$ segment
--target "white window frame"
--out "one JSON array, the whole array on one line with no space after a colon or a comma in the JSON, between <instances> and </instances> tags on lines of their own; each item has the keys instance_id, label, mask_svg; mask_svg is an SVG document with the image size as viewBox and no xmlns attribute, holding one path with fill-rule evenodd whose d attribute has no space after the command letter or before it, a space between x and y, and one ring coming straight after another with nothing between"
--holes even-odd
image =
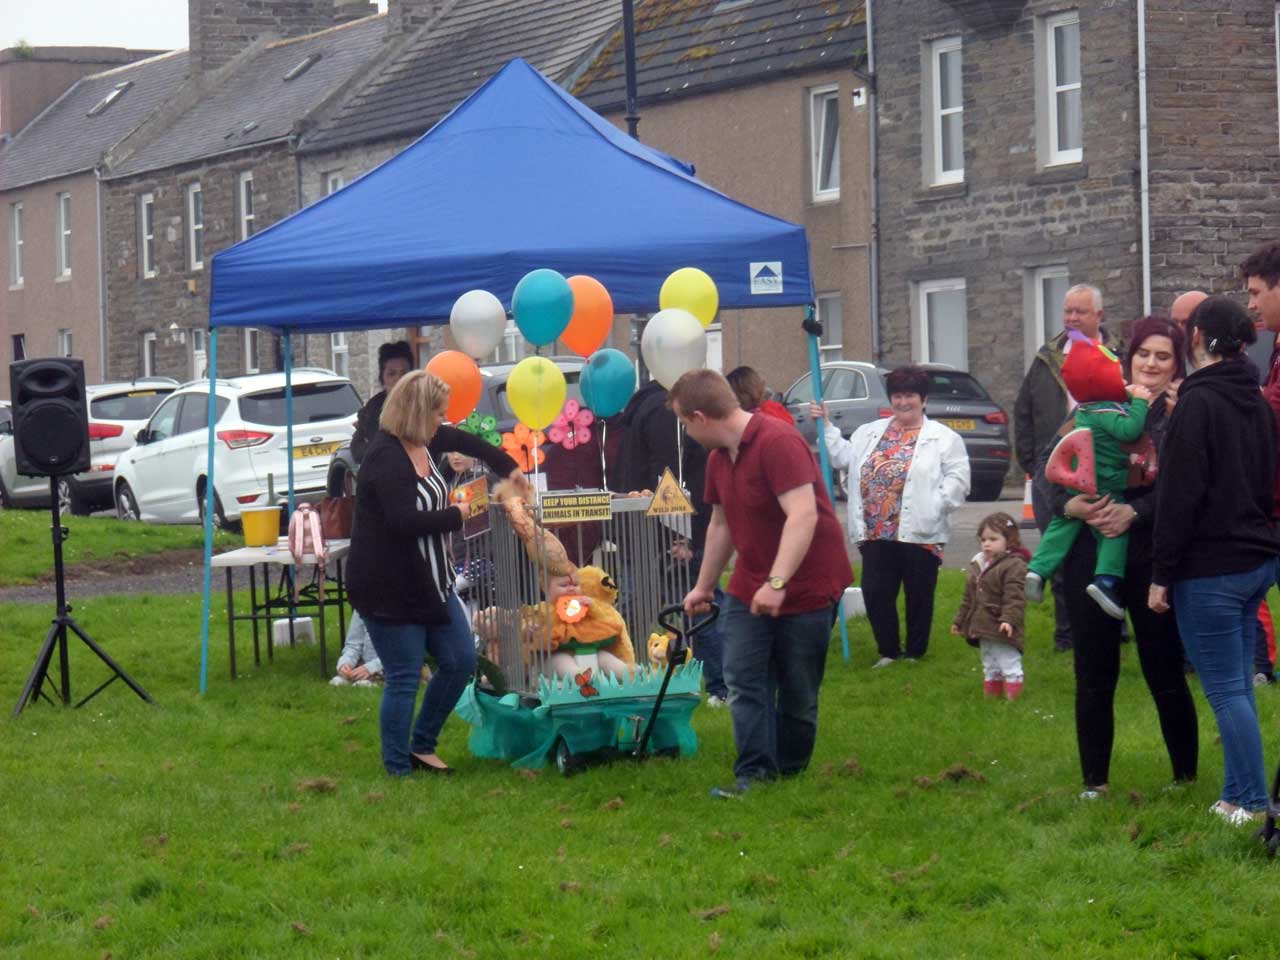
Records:
<instances>
[{"instance_id":1,"label":"white window frame","mask_svg":"<svg viewBox=\"0 0 1280 960\"><path fill-rule=\"evenodd\" d=\"M252 171L247 171L240 174L238 180L237 198L238 208L238 236L240 240L244 240L253 235L255 228L255 202Z\"/></svg>"},{"instance_id":2,"label":"white window frame","mask_svg":"<svg viewBox=\"0 0 1280 960\"><path fill-rule=\"evenodd\" d=\"M200 182L187 185L186 192L187 251L188 270L193 271L202 270L204 266L203 254L204 250L204 217L202 192ZM200 218L196 219L196 196L200 196Z\"/></svg>"},{"instance_id":3,"label":"white window frame","mask_svg":"<svg viewBox=\"0 0 1280 960\"><path fill-rule=\"evenodd\" d=\"M957 369L968 371L970 365L967 332L967 281L963 278L947 278L937 280L923 281L916 284L914 303L915 325L915 360L920 363L947 362L930 356L929 342L930 320L928 313L928 296L934 294L959 290L965 294L965 314L963 318L963 334L960 341L965 344L964 361L963 365L958 365Z\"/></svg>"},{"instance_id":4,"label":"white window frame","mask_svg":"<svg viewBox=\"0 0 1280 960\"><path fill-rule=\"evenodd\" d=\"M23 202L10 203L10 288L15 290L24 286L24 276L23 265L25 241L24 231L25 227Z\"/></svg>"},{"instance_id":5,"label":"white window frame","mask_svg":"<svg viewBox=\"0 0 1280 960\"><path fill-rule=\"evenodd\" d=\"M331 366L335 373L341 377L350 378L350 360L348 336L346 332L334 332L330 334Z\"/></svg>"},{"instance_id":6,"label":"white window frame","mask_svg":"<svg viewBox=\"0 0 1280 960\"><path fill-rule=\"evenodd\" d=\"M242 339L243 360L244 372L247 375L260 373L258 362L259 340L259 332L257 328L244 328Z\"/></svg>"},{"instance_id":7,"label":"white window frame","mask_svg":"<svg viewBox=\"0 0 1280 960\"><path fill-rule=\"evenodd\" d=\"M1082 81L1059 85L1056 74L1056 51L1055 30L1059 27L1072 24L1080 25L1079 11L1069 11L1044 18L1042 22L1042 38L1044 89L1043 101L1045 121L1044 127L1045 165L1049 166L1083 162L1083 102ZM1081 147L1060 149L1058 141L1058 94L1073 90L1080 91L1081 111ZM1081 61L1081 77L1083 73L1082 54L1078 51L1077 56Z\"/></svg>"},{"instance_id":8,"label":"white window frame","mask_svg":"<svg viewBox=\"0 0 1280 960\"><path fill-rule=\"evenodd\" d=\"M529 346L514 319L508 318L504 331L502 340L492 356L492 362L497 363L517 362L529 354Z\"/></svg>"},{"instance_id":9,"label":"white window frame","mask_svg":"<svg viewBox=\"0 0 1280 960\"><path fill-rule=\"evenodd\" d=\"M154 193L144 193L139 198L138 214L139 224L139 261L142 279L157 277L155 259L155 244Z\"/></svg>"},{"instance_id":10,"label":"white window frame","mask_svg":"<svg viewBox=\"0 0 1280 960\"><path fill-rule=\"evenodd\" d=\"M839 89L837 85L827 85L809 89L809 117L811 152L811 195L814 202L828 202L838 200L840 196L840 156ZM836 143L831 167L835 186L824 189L820 186L822 178L822 159L825 152L825 121L827 103L834 103L837 117L836 132Z\"/></svg>"},{"instance_id":11,"label":"white window frame","mask_svg":"<svg viewBox=\"0 0 1280 960\"><path fill-rule=\"evenodd\" d=\"M69 357L73 356L73 331L69 328L60 328L57 332L58 356L63 357Z\"/></svg>"},{"instance_id":12,"label":"white window frame","mask_svg":"<svg viewBox=\"0 0 1280 960\"><path fill-rule=\"evenodd\" d=\"M191 371L193 379L207 378L208 374L207 363L207 331L202 328L196 327L191 329Z\"/></svg>"},{"instance_id":13,"label":"white window frame","mask_svg":"<svg viewBox=\"0 0 1280 960\"><path fill-rule=\"evenodd\" d=\"M142 334L142 377L148 377L155 376L157 342L157 334L153 332L147 332Z\"/></svg>"},{"instance_id":14,"label":"white window frame","mask_svg":"<svg viewBox=\"0 0 1280 960\"><path fill-rule=\"evenodd\" d=\"M1054 264L1033 268L1027 272L1027 292L1026 325L1024 329L1024 364L1029 366L1041 346L1062 328L1061 307L1055 316L1046 306L1044 294L1045 281L1051 279L1062 279L1070 287L1069 267L1065 264ZM1050 324L1054 325L1051 333Z\"/></svg>"},{"instance_id":15,"label":"white window frame","mask_svg":"<svg viewBox=\"0 0 1280 960\"><path fill-rule=\"evenodd\" d=\"M929 101L928 105L930 158L929 181L931 185L943 185L963 182L965 178L964 163L963 104L963 80L961 85L959 106L942 108L942 68L941 63L943 55L953 53L960 55L963 66L962 40L958 35L932 41L929 48L928 85ZM958 114L961 118L961 131L958 153L961 162L959 167L951 170L945 170L943 166L943 142L944 118Z\"/></svg>"},{"instance_id":16,"label":"white window frame","mask_svg":"<svg viewBox=\"0 0 1280 960\"><path fill-rule=\"evenodd\" d=\"M71 200L69 192L58 192L56 196L56 270L55 277L60 280L71 277Z\"/></svg>"},{"instance_id":17,"label":"white window frame","mask_svg":"<svg viewBox=\"0 0 1280 960\"><path fill-rule=\"evenodd\" d=\"M819 344L820 355L823 362L843 359L843 296L841 292L818 293L815 299L816 317L823 327L823 333ZM840 324L836 330L830 322L831 304L834 300L839 306ZM833 328L837 336L833 339L832 334Z\"/></svg>"},{"instance_id":18,"label":"white window frame","mask_svg":"<svg viewBox=\"0 0 1280 960\"><path fill-rule=\"evenodd\" d=\"M325 174L325 189L326 195L331 195L341 189L346 184L342 171L331 171Z\"/></svg>"}]
</instances>

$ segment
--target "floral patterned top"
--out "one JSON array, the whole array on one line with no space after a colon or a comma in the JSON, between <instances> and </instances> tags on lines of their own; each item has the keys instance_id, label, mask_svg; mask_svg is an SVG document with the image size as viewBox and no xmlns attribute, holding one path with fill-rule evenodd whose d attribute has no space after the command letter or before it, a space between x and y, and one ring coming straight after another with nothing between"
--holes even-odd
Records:
<instances>
[{"instance_id":1,"label":"floral patterned top","mask_svg":"<svg viewBox=\"0 0 1280 960\"><path fill-rule=\"evenodd\" d=\"M868 540L897 540L902 497L921 427L903 428L894 419L888 426L878 444L862 464L860 480L867 536ZM943 549L942 544L919 544L941 560Z\"/></svg>"}]
</instances>

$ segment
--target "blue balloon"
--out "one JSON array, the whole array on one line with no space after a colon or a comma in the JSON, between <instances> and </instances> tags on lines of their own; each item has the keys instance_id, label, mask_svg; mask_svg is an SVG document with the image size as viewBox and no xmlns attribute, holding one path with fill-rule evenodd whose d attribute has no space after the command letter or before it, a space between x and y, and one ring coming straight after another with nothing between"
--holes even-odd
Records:
<instances>
[{"instance_id":1,"label":"blue balloon","mask_svg":"<svg viewBox=\"0 0 1280 960\"><path fill-rule=\"evenodd\" d=\"M512 312L517 325L527 341L537 346L551 343L566 329L572 317L574 306L573 292L566 278L556 271L548 269L536 269L525 275L516 286L512 298Z\"/></svg>"},{"instance_id":2,"label":"blue balloon","mask_svg":"<svg viewBox=\"0 0 1280 960\"><path fill-rule=\"evenodd\" d=\"M593 413L602 418L612 416L622 411L636 389L636 372L631 360L625 353L613 348L602 348L591 355L581 372L579 383L584 402Z\"/></svg>"}]
</instances>

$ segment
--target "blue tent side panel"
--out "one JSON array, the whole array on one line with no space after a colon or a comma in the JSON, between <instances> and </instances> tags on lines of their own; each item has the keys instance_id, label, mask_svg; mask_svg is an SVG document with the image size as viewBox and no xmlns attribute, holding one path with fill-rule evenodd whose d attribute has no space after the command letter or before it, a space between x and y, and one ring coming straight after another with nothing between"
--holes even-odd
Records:
<instances>
[{"instance_id":1,"label":"blue tent side panel","mask_svg":"<svg viewBox=\"0 0 1280 960\"><path fill-rule=\"evenodd\" d=\"M661 281L674 269L695 265L714 277L724 308L754 308L803 304L814 297L804 228L750 208L697 181L689 166L628 137L520 60L514 60L415 143L350 185L212 258L210 325L286 328L307 332L446 322L454 300L467 289L489 289L509 307L513 287L526 272L541 267L594 276L606 286L619 313L656 310Z\"/></svg>"}]
</instances>

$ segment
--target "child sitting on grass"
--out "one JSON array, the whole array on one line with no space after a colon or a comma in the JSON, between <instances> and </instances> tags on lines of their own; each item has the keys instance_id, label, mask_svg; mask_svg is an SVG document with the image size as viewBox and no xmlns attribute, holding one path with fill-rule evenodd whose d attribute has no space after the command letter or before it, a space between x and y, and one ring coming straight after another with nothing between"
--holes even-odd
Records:
<instances>
[{"instance_id":1,"label":"child sitting on grass","mask_svg":"<svg viewBox=\"0 0 1280 960\"><path fill-rule=\"evenodd\" d=\"M965 637L969 644L980 649L983 667L983 690L986 697L1004 697L1014 701L1022 692L1024 677L1022 659L1025 608L1024 591L1028 553L1022 546L1017 524L1007 513L996 512L983 519L977 531L981 549L970 562L962 602L951 628L953 634Z\"/></svg>"},{"instance_id":2,"label":"child sitting on grass","mask_svg":"<svg viewBox=\"0 0 1280 960\"><path fill-rule=\"evenodd\" d=\"M382 666L364 622L358 613L353 611L350 624L341 654L336 667L337 672L330 682L334 686L350 685L368 687L384 680Z\"/></svg>"}]
</instances>

